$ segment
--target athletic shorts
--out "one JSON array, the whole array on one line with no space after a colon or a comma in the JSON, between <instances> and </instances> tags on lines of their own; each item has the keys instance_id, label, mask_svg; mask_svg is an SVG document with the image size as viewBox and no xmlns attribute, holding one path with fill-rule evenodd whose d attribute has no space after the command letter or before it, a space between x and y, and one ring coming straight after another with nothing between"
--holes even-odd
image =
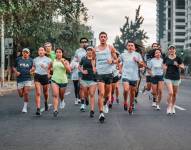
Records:
<instances>
[{"instance_id":1,"label":"athletic shorts","mask_svg":"<svg viewBox=\"0 0 191 150\"><path fill-rule=\"evenodd\" d=\"M111 84L113 79L113 74L105 74L99 75L97 74L96 76L97 82L101 82L107 84Z\"/></svg>"},{"instance_id":2,"label":"athletic shorts","mask_svg":"<svg viewBox=\"0 0 191 150\"><path fill-rule=\"evenodd\" d=\"M146 76L146 82L152 82L151 76Z\"/></svg>"},{"instance_id":3,"label":"athletic shorts","mask_svg":"<svg viewBox=\"0 0 191 150\"><path fill-rule=\"evenodd\" d=\"M37 82L38 82L42 85L46 85L50 83L49 80L48 75L44 75L36 74L34 76L34 81Z\"/></svg>"},{"instance_id":4,"label":"athletic shorts","mask_svg":"<svg viewBox=\"0 0 191 150\"><path fill-rule=\"evenodd\" d=\"M52 80L51 79L51 83L54 83L60 87L58 88L63 88L67 87L67 83L57 83L56 81Z\"/></svg>"},{"instance_id":5,"label":"athletic shorts","mask_svg":"<svg viewBox=\"0 0 191 150\"><path fill-rule=\"evenodd\" d=\"M154 84L158 84L158 82L163 81L164 81L163 76L154 76L152 77L151 78L151 83Z\"/></svg>"},{"instance_id":6,"label":"athletic shorts","mask_svg":"<svg viewBox=\"0 0 191 150\"><path fill-rule=\"evenodd\" d=\"M80 84L84 87L89 87L93 85L96 85L97 83L97 82L90 80L91 81L87 80L80 80Z\"/></svg>"},{"instance_id":7,"label":"athletic shorts","mask_svg":"<svg viewBox=\"0 0 191 150\"><path fill-rule=\"evenodd\" d=\"M122 79L123 84L124 83L128 82L130 86L136 86L137 85L137 81L127 80L129 79L123 78Z\"/></svg>"},{"instance_id":8,"label":"athletic shorts","mask_svg":"<svg viewBox=\"0 0 191 150\"><path fill-rule=\"evenodd\" d=\"M117 76L115 77L113 77L112 83L116 83L121 79Z\"/></svg>"},{"instance_id":9,"label":"athletic shorts","mask_svg":"<svg viewBox=\"0 0 191 150\"><path fill-rule=\"evenodd\" d=\"M167 84L171 83L171 84L175 86L179 86L181 82L181 79L177 80L173 80L164 78L164 82Z\"/></svg>"},{"instance_id":10,"label":"athletic shorts","mask_svg":"<svg viewBox=\"0 0 191 150\"><path fill-rule=\"evenodd\" d=\"M24 81L22 82L17 82L17 88L20 89L24 88L25 87L31 87L32 85L32 81Z\"/></svg>"}]
</instances>

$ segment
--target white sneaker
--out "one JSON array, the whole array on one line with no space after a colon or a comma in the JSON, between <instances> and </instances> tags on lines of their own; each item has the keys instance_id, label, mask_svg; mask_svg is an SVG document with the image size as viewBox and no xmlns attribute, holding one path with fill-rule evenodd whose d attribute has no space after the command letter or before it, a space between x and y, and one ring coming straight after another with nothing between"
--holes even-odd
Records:
<instances>
[{"instance_id":1,"label":"white sneaker","mask_svg":"<svg viewBox=\"0 0 191 150\"><path fill-rule=\"evenodd\" d=\"M85 112L86 106L85 108L85 104L81 104L80 111Z\"/></svg>"},{"instance_id":2,"label":"white sneaker","mask_svg":"<svg viewBox=\"0 0 191 150\"><path fill-rule=\"evenodd\" d=\"M22 111L22 113L27 113L27 103L25 101Z\"/></svg>"},{"instance_id":3,"label":"white sneaker","mask_svg":"<svg viewBox=\"0 0 191 150\"><path fill-rule=\"evenodd\" d=\"M64 101L64 100L60 102L60 109L64 109L65 105L66 105Z\"/></svg>"},{"instance_id":4,"label":"white sneaker","mask_svg":"<svg viewBox=\"0 0 191 150\"><path fill-rule=\"evenodd\" d=\"M75 105L78 105L78 99L76 97L75 101Z\"/></svg>"},{"instance_id":5,"label":"white sneaker","mask_svg":"<svg viewBox=\"0 0 191 150\"><path fill-rule=\"evenodd\" d=\"M78 100L78 104L82 103L81 102L81 99L76 99Z\"/></svg>"},{"instance_id":6,"label":"white sneaker","mask_svg":"<svg viewBox=\"0 0 191 150\"><path fill-rule=\"evenodd\" d=\"M176 113L175 108L173 105L172 110L172 114L175 114Z\"/></svg>"},{"instance_id":7,"label":"white sneaker","mask_svg":"<svg viewBox=\"0 0 191 150\"><path fill-rule=\"evenodd\" d=\"M160 110L160 106L158 105L156 105L156 109L159 110Z\"/></svg>"},{"instance_id":8,"label":"white sneaker","mask_svg":"<svg viewBox=\"0 0 191 150\"><path fill-rule=\"evenodd\" d=\"M167 112L166 113L167 115L171 114L171 108L169 107L167 107Z\"/></svg>"},{"instance_id":9,"label":"white sneaker","mask_svg":"<svg viewBox=\"0 0 191 150\"><path fill-rule=\"evenodd\" d=\"M103 106L103 111L104 113L108 113L109 111L108 105L107 104Z\"/></svg>"},{"instance_id":10,"label":"white sneaker","mask_svg":"<svg viewBox=\"0 0 191 150\"><path fill-rule=\"evenodd\" d=\"M152 107L157 107L157 106L156 102L153 102L152 105Z\"/></svg>"}]
</instances>

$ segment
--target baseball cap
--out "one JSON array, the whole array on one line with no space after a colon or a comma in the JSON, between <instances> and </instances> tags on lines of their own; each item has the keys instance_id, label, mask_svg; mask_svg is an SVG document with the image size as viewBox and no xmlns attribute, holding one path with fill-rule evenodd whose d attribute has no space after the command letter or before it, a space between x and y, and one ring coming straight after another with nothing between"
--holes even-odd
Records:
<instances>
[{"instance_id":1,"label":"baseball cap","mask_svg":"<svg viewBox=\"0 0 191 150\"><path fill-rule=\"evenodd\" d=\"M86 48L87 52L89 50L93 50L94 48L90 46Z\"/></svg>"},{"instance_id":2,"label":"baseball cap","mask_svg":"<svg viewBox=\"0 0 191 150\"><path fill-rule=\"evenodd\" d=\"M172 48L176 48L175 45L169 45L168 49Z\"/></svg>"},{"instance_id":3,"label":"baseball cap","mask_svg":"<svg viewBox=\"0 0 191 150\"><path fill-rule=\"evenodd\" d=\"M21 51L25 52L23 51L29 52L31 51L27 48L25 48Z\"/></svg>"}]
</instances>

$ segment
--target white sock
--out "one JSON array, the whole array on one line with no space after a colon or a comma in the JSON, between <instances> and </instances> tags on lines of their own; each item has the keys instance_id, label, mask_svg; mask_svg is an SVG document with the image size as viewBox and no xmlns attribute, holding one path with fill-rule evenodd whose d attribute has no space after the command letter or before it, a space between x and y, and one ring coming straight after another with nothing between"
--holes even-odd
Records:
<instances>
[{"instance_id":1,"label":"white sock","mask_svg":"<svg viewBox=\"0 0 191 150\"><path fill-rule=\"evenodd\" d=\"M27 108L28 104L28 102L24 102L24 107Z\"/></svg>"}]
</instances>

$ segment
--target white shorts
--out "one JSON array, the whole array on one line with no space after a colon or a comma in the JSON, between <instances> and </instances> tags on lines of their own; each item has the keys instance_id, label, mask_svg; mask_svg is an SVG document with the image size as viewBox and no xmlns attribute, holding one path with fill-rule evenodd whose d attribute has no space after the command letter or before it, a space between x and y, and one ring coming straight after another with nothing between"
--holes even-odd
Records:
<instances>
[{"instance_id":1,"label":"white shorts","mask_svg":"<svg viewBox=\"0 0 191 150\"><path fill-rule=\"evenodd\" d=\"M93 85L96 85L98 83L94 81L80 80L80 84L84 87L89 87Z\"/></svg>"},{"instance_id":2,"label":"white shorts","mask_svg":"<svg viewBox=\"0 0 191 150\"><path fill-rule=\"evenodd\" d=\"M24 81L22 82L18 82L17 84L17 88L20 89L24 87L31 87L32 85L32 81Z\"/></svg>"}]
</instances>

